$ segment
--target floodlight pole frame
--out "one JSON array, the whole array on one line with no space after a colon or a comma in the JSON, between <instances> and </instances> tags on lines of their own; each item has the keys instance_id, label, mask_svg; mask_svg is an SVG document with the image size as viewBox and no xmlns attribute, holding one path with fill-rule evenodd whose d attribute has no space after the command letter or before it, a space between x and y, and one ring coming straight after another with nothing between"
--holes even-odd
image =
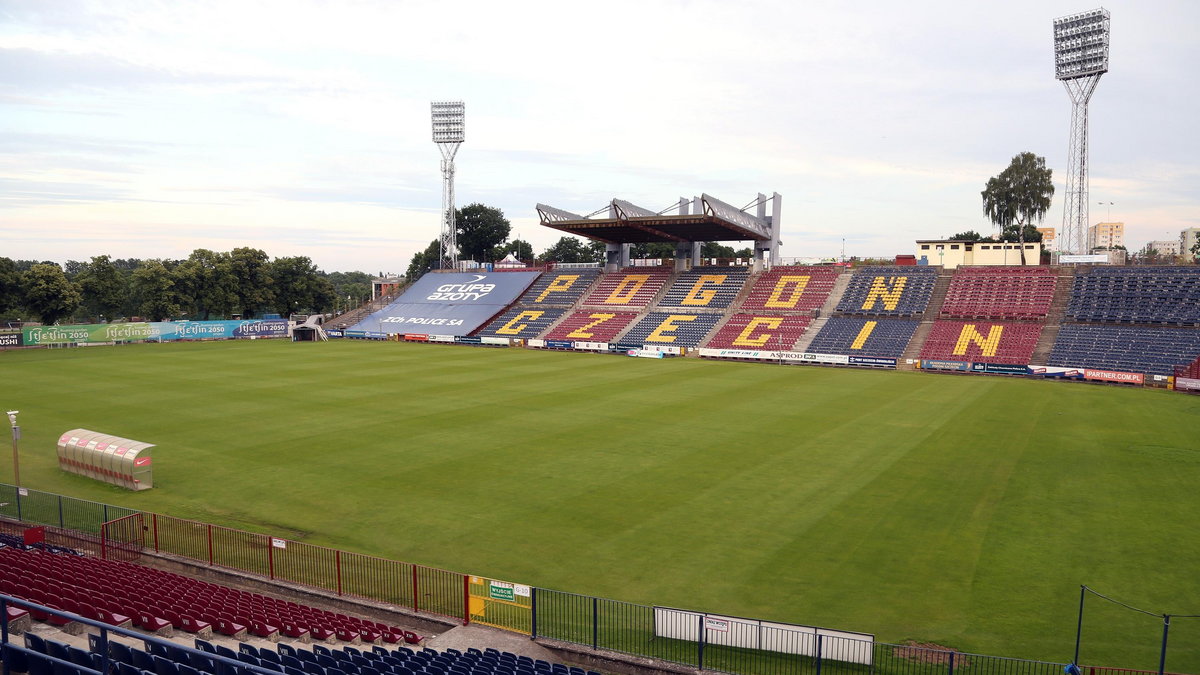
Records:
<instances>
[{"instance_id":1,"label":"floodlight pole frame","mask_svg":"<svg viewBox=\"0 0 1200 675\"><path fill-rule=\"evenodd\" d=\"M1054 21L1054 35L1056 70L1056 79L1062 81L1072 102L1062 233L1060 237L1060 250L1075 253L1088 253L1089 210L1088 105L1102 75L1108 71L1108 60L1110 29L1110 13L1102 8L1060 18Z\"/></svg>"},{"instance_id":2,"label":"floodlight pole frame","mask_svg":"<svg viewBox=\"0 0 1200 675\"><path fill-rule=\"evenodd\" d=\"M458 253L456 237L454 179L455 173L454 159L460 146L465 139L465 107L462 101L436 101L431 103L432 137L442 156L441 167L442 183L441 227L439 237L439 269L456 269L458 265Z\"/></svg>"}]
</instances>

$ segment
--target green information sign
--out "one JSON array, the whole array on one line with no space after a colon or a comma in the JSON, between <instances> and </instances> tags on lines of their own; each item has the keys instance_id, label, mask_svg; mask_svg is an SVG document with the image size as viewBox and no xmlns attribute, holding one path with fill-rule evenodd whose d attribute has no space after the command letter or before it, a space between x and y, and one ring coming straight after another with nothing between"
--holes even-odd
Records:
<instances>
[{"instance_id":1,"label":"green information sign","mask_svg":"<svg viewBox=\"0 0 1200 675\"><path fill-rule=\"evenodd\" d=\"M493 599L510 601L514 601L514 589L512 584L501 582L491 581L489 584L489 597Z\"/></svg>"}]
</instances>

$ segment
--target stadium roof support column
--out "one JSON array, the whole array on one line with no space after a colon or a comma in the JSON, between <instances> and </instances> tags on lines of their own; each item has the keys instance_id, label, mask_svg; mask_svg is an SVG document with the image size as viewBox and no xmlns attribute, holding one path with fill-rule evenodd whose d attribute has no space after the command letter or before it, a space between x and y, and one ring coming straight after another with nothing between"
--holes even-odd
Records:
<instances>
[{"instance_id":1,"label":"stadium roof support column","mask_svg":"<svg viewBox=\"0 0 1200 675\"><path fill-rule=\"evenodd\" d=\"M764 264L768 267L778 265L779 259L779 248L781 244L781 225L780 221L781 207L781 196L778 192L774 192L771 199L772 207L770 216L766 215L766 195L758 193L757 217L767 224L769 239L765 241L758 241L754 242L755 254L753 264L753 271L758 272L764 270Z\"/></svg>"},{"instance_id":2,"label":"stadium roof support column","mask_svg":"<svg viewBox=\"0 0 1200 675\"><path fill-rule=\"evenodd\" d=\"M675 248L675 272L682 272L699 265L700 242L678 242ZM689 215L689 205L687 199L682 197L679 199L678 214L684 216Z\"/></svg>"}]
</instances>

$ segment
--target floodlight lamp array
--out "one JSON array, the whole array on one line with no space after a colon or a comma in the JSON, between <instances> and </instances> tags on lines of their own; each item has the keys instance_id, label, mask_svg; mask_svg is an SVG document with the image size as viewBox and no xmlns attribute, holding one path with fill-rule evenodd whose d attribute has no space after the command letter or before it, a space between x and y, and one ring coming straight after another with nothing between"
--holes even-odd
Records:
<instances>
[{"instance_id":1,"label":"floodlight lamp array","mask_svg":"<svg viewBox=\"0 0 1200 675\"><path fill-rule=\"evenodd\" d=\"M1106 9L1102 8L1054 19L1055 67L1056 79L1065 80L1108 72L1108 63L1110 14Z\"/></svg>"},{"instance_id":2,"label":"floodlight lamp array","mask_svg":"<svg viewBox=\"0 0 1200 675\"><path fill-rule=\"evenodd\" d=\"M462 143L465 139L465 107L463 101L441 101L431 103L433 142L438 144L445 143Z\"/></svg>"}]
</instances>

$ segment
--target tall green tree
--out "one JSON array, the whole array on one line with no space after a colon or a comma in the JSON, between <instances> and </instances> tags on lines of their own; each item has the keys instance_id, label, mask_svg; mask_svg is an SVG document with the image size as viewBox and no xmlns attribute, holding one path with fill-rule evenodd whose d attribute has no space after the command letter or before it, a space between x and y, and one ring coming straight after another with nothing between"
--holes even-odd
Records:
<instances>
[{"instance_id":1,"label":"tall green tree","mask_svg":"<svg viewBox=\"0 0 1200 675\"><path fill-rule=\"evenodd\" d=\"M736 257L734 249L730 246L721 244L717 242L703 242L700 254L702 258L721 258L728 259Z\"/></svg>"},{"instance_id":2,"label":"tall green tree","mask_svg":"<svg viewBox=\"0 0 1200 675\"><path fill-rule=\"evenodd\" d=\"M634 244L631 248L631 256L635 258L673 258L675 254L675 247L673 244L661 242L651 242Z\"/></svg>"},{"instance_id":3,"label":"tall green tree","mask_svg":"<svg viewBox=\"0 0 1200 675\"><path fill-rule=\"evenodd\" d=\"M234 310L247 318L267 307L271 306L274 295L273 281L270 275L270 259L264 251L248 247L234 248L229 255L229 265L234 285Z\"/></svg>"},{"instance_id":4,"label":"tall green tree","mask_svg":"<svg viewBox=\"0 0 1200 675\"><path fill-rule=\"evenodd\" d=\"M174 263L164 259L150 259L142 261L138 268L132 272L130 282L131 294L135 302L136 313L152 321L162 321L180 314L184 303L176 282L176 276L173 271Z\"/></svg>"},{"instance_id":5,"label":"tall green tree","mask_svg":"<svg viewBox=\"0 0 1200 675\"><path fill-rule=\"evenodd\" d=\"M19 309L21 296L21 273L14 261L5 257L0 257L0 313L15 311Z\"/></svg>"},{"instance_id":6,"label":"tall green tree","mask_svg":"<svg viewBox=\"0 0 1200 675\"><path fill-rule=\"evenodd\" d=\"M973 230L969 230L964 232L952 235L949 239L951 240L975 242L982 241L990 241L991 237L985 237L981 234Z\"/></svg>"},{"instance_id":7,"label":"tall green tree","mask_svg":"<svg viewBox=\"0 0 1200 675\"><path fill-rule=\"evenodd\" d=\"M316 267L307 256L276 258L271 264L269 273L274 282L274 295L273 306L279 315L286 316L295 313L315 313L327 311L332 308L334 299L334 289L332 284Z\"/></svg>"},{"instance_id":8,"label":"tall green tree","mask_svg":"<svg viewBox=\"0 0 1200 675\"><path fill-rule=\"evenodd\" d=\"M502 259L510 254L519 260L524 261L532 261L534 257L532 245L528 242L520 239L515 239L499 247L496 253L496 260Z\"/></svg>"},{"instance_id":9,"label":"tall green tree","mask_svg":"<svg viewBox=\"0 0 1200 675\"><path fill-rule=\"evenodd\" d=\"M506 241L511 231L511 224L500 209L477 203L473 203L456 211L457 244L459 249L459 258L491 263L496 248Z\"/></svg>"},{"instance_id":10,"label":"tall green tree","mask_svg":"<svg viewBox=\"0 0 1200 675\"><path fill-rule=\"evenodd\" d=\"M68 317L81 305L82 297L78 285L68 280L62 269L56 264L43 264L35 264L21 275L21 288L24 299L24 304L30 311L39 316L42 323L48 325L53 324L63 318Z\"/></svg>"},{"instance_id":11,"label":"tall green tree","mask_svg":"<svg viewBox=\"0 0 1200 675\"><path fill-rule=\"evenodd\" d=\"M238 301L236 280L232 272L229 254L216 252L206 249L196 249L183 261L174 270L182 293L191 300L191 311L202 320L209 320L214 313L223 317L230 313Z\"/></svg>"},{"instance_id":12,"label":"tall green tree","mask_svg":"<svg viewBox=\"0 0 1200 675\"><path fill-rule=\"evenodd\" d=\"M79 271L74 280L79 284L83 298L83 306L90 316L105 316L111 319L121 315L129 293L129 276L116 267L107 255L93 256Z\"/></svg>"},{"instance_id":13,"label":"tall green tree","mask_svg":"<svg viewBox=\"0 0 1200 675\"><path fill-rule=\"evenodd\" d=\"M594 253L579 237L569 236L563 236L538 256L538 261L547 262L577 263L594 261Z\"/></svg>"},{"instance_id":14,"label":"tall green tree","mask_svg":"<svg viewBox=\"0 0 1200 675\"><path fill-rule=\"evenodd\" d=\"M1197 238L1197 240L1192 246L1189 250L1193 256L1196 260L1200 260L1200 238Z\"/></svg>"},{"instance_id":15,"label":"tall green tree","mask_svg":"<svg viewBox=\"0 0 1200 675\"><path fill-rule=\"evenodd\" d=\"M1013 157L1009 166L998 175L989 179L981 194L984 213L995 226L999 227L1003 236L1006 230L1015 230L1016 238L1020 242L1021 264L1026 264L1024 249L1027 228L1042 221L1050 206L1054 190L1052 179L1052 170L1046 167L1045 159L1030 152L1023 152Z\"/></svg>"},{"instance_id":16,"label":"tall green tree","mask_svg":"<svg viewBox=\"0 0 1200 675\"><path fill-rule=\"evenodd\" d=\"M413 282L437 267L440 259L440 240L433 240L425 250L417 252L413 257L406 271L405 276L409 282Z\"/></svg>"}]
</instances>

